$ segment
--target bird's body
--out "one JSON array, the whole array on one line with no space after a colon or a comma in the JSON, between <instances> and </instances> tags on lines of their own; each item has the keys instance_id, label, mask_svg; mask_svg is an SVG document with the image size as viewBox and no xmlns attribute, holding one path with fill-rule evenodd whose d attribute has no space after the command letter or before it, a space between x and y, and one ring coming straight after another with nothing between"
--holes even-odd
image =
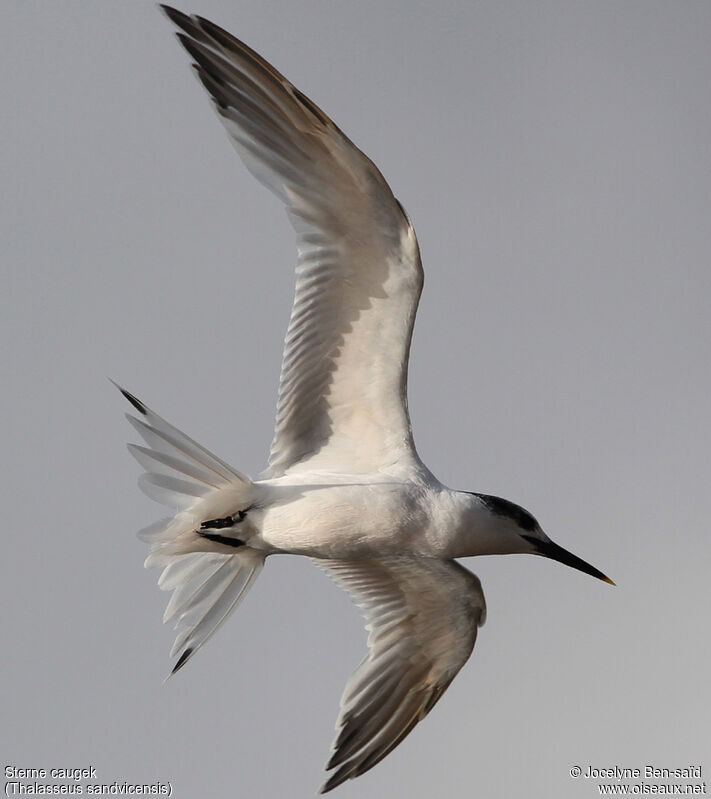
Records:
<instances>
[{"instance_id":1,"label":"bird's body","mask_svg":"<svg viewBox=\"0 0 711 799\"><path fill-rule=\"evenodd\" d=\"M410 554L426 557L452 558L483 554L504 554L514 550L515 538L507 548L507 540L497 532L497 517L490 513L481 499L471 493L454 491L440 484L425 468L401 476L373 475L364 480L362 475L328 475L308 473L256 483L254 509L247 515L254 520L255 536L244 540L251 546L270 554L281 552L320 558L369 558L384 555Z\"/></svg>"},{"instance_id":2,"label":"bird's body","mask_svg":"<svg viewBox=\"0 0 711 799\"><path fill-rule=\"evenodd\" d=\"M298 260L295 299L285 343L275 431L267 470L253 481L206 450L127 392L123 392L139 414L128 418L148 445L129 448L146 470L139 482L148 496L177 510L176 515L141 532L152 545L146 564L164 568L158 585L173 592L164 617L180 630L172 652L179 655L174 672L181 668L229 616L254 582L268 556L282 553L312 557L360 606L367 620L369 654L345 687L326 791L368 770L389 753L432 708L469 656L487 611L479 580L453 558L485 554L531 553L548 556L607 581L607 577L552 542L527 510L498 497L452 490L441 484L421 461L414 446L407 404L407 369L412 330L424 277L413 225L378 170L313 103L254 51L209 21L163 7L182 32L178 34L233 143L249 170L284 202L297 235Z\"/></svg>"},{"instance_id":3,"label":"bird's body","mask_svg":"<svg viewBox=\"0 0 711 799\"><path fill-rule=\"evenodd\" d=\"M380 553L397 554L408 552L432 556L436 548L435 542L431 540L432 530L436 529L434 500L437 490L425 482L394 480L379 475L366 483L354 476L322 476L305 474L299 483L281 479L255 486L263 490L267 507L262 513L260 536L257 546L264 545L274 551L291 552L318 558L370 558ZM339 535L334 537L334 530L339 530Z\"/></svg>"}]
</instances>

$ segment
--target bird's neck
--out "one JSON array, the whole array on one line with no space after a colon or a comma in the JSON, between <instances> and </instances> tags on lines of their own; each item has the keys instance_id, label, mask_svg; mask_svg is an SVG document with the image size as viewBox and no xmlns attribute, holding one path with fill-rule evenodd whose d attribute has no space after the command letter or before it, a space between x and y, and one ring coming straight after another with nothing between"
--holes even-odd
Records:
<instances>
[{"instance_id":1,"label":"bird's neck","mask_svg":"<svg viewBox=\"0 0 711 799\"><path fill-rule=\"evenodd\" d=\"M490 554L508 554L521 551L521 539L500 516L492 512L477 495L469 492L447 490L441 497L438 526L443 525L440 529L446 530L445 556L454 558Z\"/></svg>"}]
</instances>

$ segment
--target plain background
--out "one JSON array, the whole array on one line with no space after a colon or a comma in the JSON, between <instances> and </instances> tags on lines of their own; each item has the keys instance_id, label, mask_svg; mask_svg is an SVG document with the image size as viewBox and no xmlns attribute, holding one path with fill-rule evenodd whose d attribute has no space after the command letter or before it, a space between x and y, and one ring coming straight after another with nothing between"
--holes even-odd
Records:
<instances>
[{"instance_id":1,"label":"plain background","mask_svg":"<svg viewBox=\"0 0 711 799\"><path fill-rule=\"evenodd\" d=\"M337 790L340 797L594 797L598 783L569 777L571 767L709 767L709 567L711 207L711 5L707 2L544 2L195 0L193 7L256 47L327 112L380 167L417 226L427 277L410 362L410 406L419 453L439 478L452 487L504 495L532 510L552 538L612 576L617 589L542 559L519 556L464 561L481 577L490 611L473 656L431 716L375 770ZM309 797L321 783L342 686L366 650L362 622L347 598L307 561L274 557L239 612L179 676L163 685L172 635L160 622L166 599L141 565L146 550L133 533L164 514L134 487L138 469L123 447L134 435L121 416L127 405L105 378L111 376L240 470L256 475L264 466L271 435L281 347L293 290L293 234L279 205L241 166L171 34L171 26L151 2L1 0L3 348L2 766L97 767L99 781L172 782L175 797Z\"/></svg>"}]
</instances>

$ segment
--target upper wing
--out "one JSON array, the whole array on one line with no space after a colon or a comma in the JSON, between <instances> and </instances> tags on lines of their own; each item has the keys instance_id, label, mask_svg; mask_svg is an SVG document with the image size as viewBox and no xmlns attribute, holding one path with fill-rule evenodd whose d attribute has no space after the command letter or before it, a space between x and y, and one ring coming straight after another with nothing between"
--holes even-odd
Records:
<instances>
[{"instance_id":1,"label":"upper wing","mask_svg":"<svg viewBox=\"0 0 711 799\"><path fill-rule=\"evenodd\" d=\"M363 612L367 622L369 654L349 680L341 699L341 710L337 724L338 733L327 769L337 769L320 791L324 793L370 769L396 747L436 703L471 654L479 627L484 623L486 614L485 602L479 579L456 562L431 558L403 556L363 561L316 560L317 564L345 589Z\"/></svg>"},{"instance_id":2,"label":"upper wing","mask_svg":"<svg viewBox=\"0 0 711 799\"><path fill-rule=\"evenodd\" d=\"M295 298L283 356L275 434L267 474L278 477L295 464L310 461L309 467L367 473L415 457L406 398L407 367L412 328L423 280L417 242L412 225L375 165L347 139L331 120L258 54L222 29L199 17L190 17L164 6L167 15L184 31L177 36L195 61L196 73L208 91L231 140L250 171L285 203L297 235L298 260Z\"/></svg>"}]
</instances>

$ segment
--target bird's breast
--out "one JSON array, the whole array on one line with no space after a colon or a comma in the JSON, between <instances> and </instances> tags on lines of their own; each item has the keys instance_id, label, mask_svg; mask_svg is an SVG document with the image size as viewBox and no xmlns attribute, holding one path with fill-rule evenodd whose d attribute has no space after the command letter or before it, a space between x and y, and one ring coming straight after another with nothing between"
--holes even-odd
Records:
<instances>
[{"instance_id":1,"label":"bird's breast","mask_svg":"<svg viewBox=\"0 0 711 799\"><path fill-rule=\"evenodd\" d=\"M267 547L278 551L315 557L349 559L419 552L426 546L432 520L426 490L413 483L378 483L275 487L263 505L261 531L261 537Z\"/></svg>"}]
</instances>

